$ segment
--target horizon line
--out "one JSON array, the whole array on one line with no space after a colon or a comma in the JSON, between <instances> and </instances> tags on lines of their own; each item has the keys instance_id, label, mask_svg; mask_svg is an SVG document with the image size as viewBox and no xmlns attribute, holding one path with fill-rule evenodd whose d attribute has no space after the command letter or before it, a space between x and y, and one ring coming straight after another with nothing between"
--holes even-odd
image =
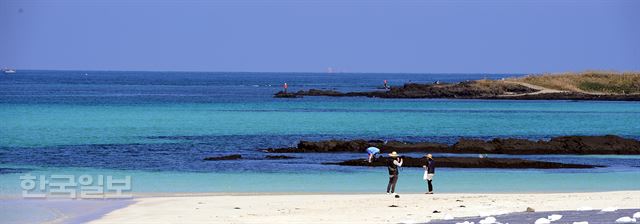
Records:
<instances>
[{"instance_id":1,"label":"horizon line","mask_svg":"<svg viewBox=\"0 0 640 224\"><path fill-rule=\"evenodd\" d=\"M520 75L537 75L548 74L571 73L594 72L628 73L636 73L640 72L631 70L624 71L618 70L596 69L587 69L579 71L564 71L542 72L329 72L307 71L216 71L194 70L142 70L132 69L134 70L118 69L113 70L107 69L30 69L8 68L2 68L5 69L13 69L19 71L71 71L94 72L164 72L187 73L266 73L277 73L300 74L378 74L449 74L453 75L464 74L482 75L495 74Z\"/></svg>"}]
</instances>

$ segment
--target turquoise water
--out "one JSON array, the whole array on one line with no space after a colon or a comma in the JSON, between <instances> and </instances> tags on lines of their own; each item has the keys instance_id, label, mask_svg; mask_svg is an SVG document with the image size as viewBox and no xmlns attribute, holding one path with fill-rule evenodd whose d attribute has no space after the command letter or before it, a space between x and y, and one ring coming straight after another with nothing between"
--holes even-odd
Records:
<instances>
[{"instance_id":1,"label":"turquoise water","mask_svg":"<svg viewBox=\"0 0 640 224\"><path fill-rule=\"evenodd\" d=\"M269 173L245 172L220 173L214 172L151 172L132 170L119 170L63 167L34 168L30 173L34 175L68 174L78 176L86 174L93 175L111 175L115 178L122 178L127 175L132 177L132 192L145 194L162 192L167 193L228 192L384 192L388 181L386 170L378 168L369 168L355 169L350 172L291 172ZM588 172L577 170L567 170L559 172L532 169L527 170L468 169L440 168L437 173L434 181L436 192L579 192L621 190L638 190L638 180L640 180L640 171L612 171ZM422 178L423 171L418 168L402 168L398 185L397 192L425 192L426 185ZM4 174L0 181L0 193L6 196L15 197L20 195L19 180L20 173Z\"/></svg>"},{"instance_id":2,"label":"turquoise water","mask_svg":"<svg viewBox=\"0 0 640 224\"><path fill-rule=\"evenodd\" d=\"M640 136L640 123L638 119L640 104L633 102L502 101L460 100L397 100L340 98L323 100L319 99L292 101L274 101L258 103L173 104L165 105L66 105L52 104L2 105L0 112L3 122L0 131L3 137L0 141L0 146L14 147L19 146L44 146L88 144L141 143L155 142L145 137L162 136L189 136L206 135L213 136L236 135L294 135L397 136L545 136L568 135L598 135L613 134L631 136Z\"/></svg>"},{"instance_id":3,"label":"turquoise water","mask_svg":"<svg viewBox=\"0 0 640 224\"><path fill-rule=\"evenodd\" d=\"M483 138L508 137L543 139L563 135L600 135L611 134L640 139L640 102L440 100L307 97L300 99L272 99L282 82L288 82L292 90L314 88L348 91L375 90L387 78L393 86L408 82L457 81L481 78L500 78L514 75L484 74L379 74L229 73L96 72L74 71L26 71L17 76L0 76L0 196L19 196L19 176L27 173L48 175L52 174L131 175L134 193L183 192L382 192L386 186L387 177L385 168L359 168L324 165L320 163L365 157L361 154L303 154L292 160L265 160L261 148L294 146L299 140L344 139L356 138L417 141L422 140L452 143L462 137ZM640 156L551 156L519 156L535 160L604 165L608 167L588 170L534 170L438 169L435 185L438 192L530 192L640 190ZM397 191L418 192L425 190L420 169L404 168ZM209 162L201 160L207 156L224 155L232 153L242 154L245 159L238 161Z\"/></svg>"}]
</instances>

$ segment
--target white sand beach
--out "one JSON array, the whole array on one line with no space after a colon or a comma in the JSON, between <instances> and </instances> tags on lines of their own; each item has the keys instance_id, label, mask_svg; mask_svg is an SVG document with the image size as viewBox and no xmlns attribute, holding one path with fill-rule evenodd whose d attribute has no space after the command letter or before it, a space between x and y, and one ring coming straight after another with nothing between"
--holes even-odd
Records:
<instances>
[{"instance_id":1,"label":"white sand beach","mask_svg":"<svg viewBox=\"0 0 640 224\"><path fill-rule=\"evenodd\" d=\"M434 219L442 219L447 216L453 217L484 216L526 211L528 206L538 211L550 211L615 208L620 209L640 208L640 191L619 191L617 192L571 193L526 193L492 194L464 193L428 195L422 194L401 194L401 199L394 199L391 195L381 194L237 194L144 197L136 198L135 203L124 208L113 211L90 223L102 223L348 223L404 223L427 222ZM433 213L435 209L441 213ZM394 204L399 207L389 207Z\"/></svg>"}]
</instances>

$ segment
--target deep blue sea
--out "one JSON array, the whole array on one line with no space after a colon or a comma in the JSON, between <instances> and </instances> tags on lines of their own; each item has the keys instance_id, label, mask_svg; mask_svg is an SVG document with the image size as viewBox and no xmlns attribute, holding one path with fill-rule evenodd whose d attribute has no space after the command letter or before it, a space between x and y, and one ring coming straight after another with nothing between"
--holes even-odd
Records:
<instances>
[{"instance_id":1,"label":"deep blue sea","mask_svg":"<svg viewBox=\"0 0 640 224\"><path fill-rule=\"evenodd\" d=\"M294 99L281 99L271 97L287 81L291 91L313 88L346 91L368 91L378 89L386 79L392 86L407 83L453 82L486 78L491 80L520 74L374 74L174 72L41 71L20 71L12 75L0 75L0 195L15 195L20 193L20 176L29 173L34 175L73 174L132 176L133 191L138 193L161 192L382 192L386 186L387 177L385 168L361 168L322 165L323 162L367 157L365 153L321 154L294 154L298 158L290 160L265 160L261 148L295 146L299 140L344 139L358 138L413 141L424 140L452 143L463 137L488 139L499 137L542 139L563 135L600 135L611 134L640 139L640 102L478 100L428 99L382 99L359 97L309 97ZM605 165L606 168L582 170L509 170L440 168L437 172L436 190L444 192L522 192L640 190L640 156L598 155L575 156L559 155L533 155L520 157L548 161ZM420 169L403 168L397 191L416 192L425 190ZM245 159L237 161L203 161L203 157L241 153Z\"/></svg>"}]
</instances>

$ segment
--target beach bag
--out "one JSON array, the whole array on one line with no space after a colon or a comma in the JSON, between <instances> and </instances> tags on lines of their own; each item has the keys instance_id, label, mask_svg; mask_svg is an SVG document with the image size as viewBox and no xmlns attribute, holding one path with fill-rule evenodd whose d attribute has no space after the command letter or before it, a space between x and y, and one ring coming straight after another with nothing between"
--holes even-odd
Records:
<instances>
[{"instance_id":1,"label":"beach bag","mask_svg":"<svg viewBox=\"0 0 640 224\"><path fill-rule=\"evenodd\" d=\"M424 172L423 179L425 182L428 178L428 171L425 170Z\"/></svg>"}]
</instances>

